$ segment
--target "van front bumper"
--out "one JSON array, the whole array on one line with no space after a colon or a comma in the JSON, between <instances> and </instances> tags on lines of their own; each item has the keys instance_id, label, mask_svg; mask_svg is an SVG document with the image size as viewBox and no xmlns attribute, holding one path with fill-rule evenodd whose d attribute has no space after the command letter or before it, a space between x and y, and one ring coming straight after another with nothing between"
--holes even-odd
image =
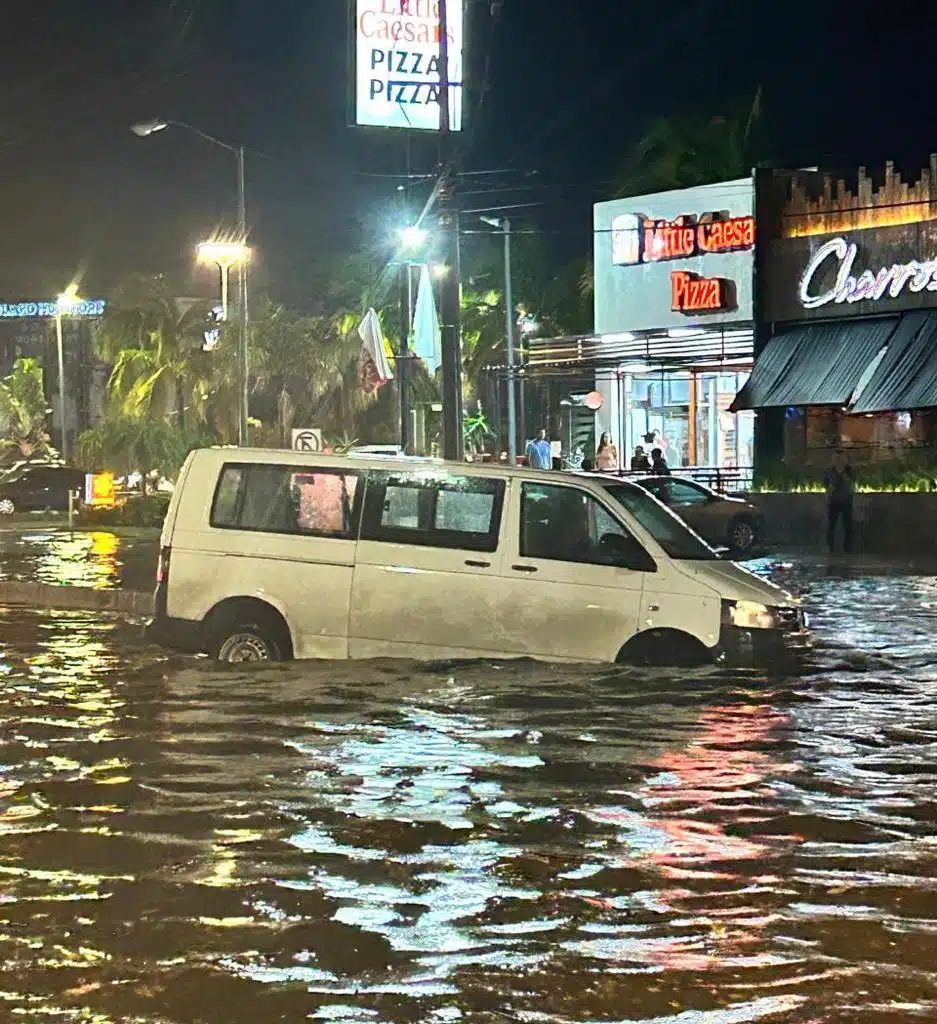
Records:
<instances>
[{"instance_id":1,"label":"van front bumper","mask_svg":"<svg viewBox=\"0 0 937 1024\"><path fill-rule=\"evenodd\" d=\"M775 664L810 649L813 641L806 616L801 609L786 609L784 618L776 628L764 629L747 628L723 623L720 634L719 655L731 664L758 666Z\"/></svg>"},{"instance_id":2,"label":"van front bumper","mask_svg":"<svg viewBox=\"0 0 937 1024\"><path fill-rule=\"evenodd\" d=\"M201 623L190 620L174 618L158 614L145 626L145 639L150 643L187 653L199 653L204 649Z\"/></svg>"}]
</instances>

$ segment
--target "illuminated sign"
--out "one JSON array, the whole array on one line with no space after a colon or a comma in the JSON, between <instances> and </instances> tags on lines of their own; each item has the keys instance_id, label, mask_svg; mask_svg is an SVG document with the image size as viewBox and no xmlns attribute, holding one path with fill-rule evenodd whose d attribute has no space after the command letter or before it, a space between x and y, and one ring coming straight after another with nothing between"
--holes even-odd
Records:
<instances>
[{"instance_id":1,"label":"illuminated sign","mask_svg":"<svg viewBox=\"0 0 937 1024\"><path fill-rule=\"evenodd\" d=\"M858 246L839 236L821 246L812 257L801 277L798 292L801 305L806 309L815 309L831 304L850 304L887 298L897 299L905 290L912 293L937 291L937 259L915 261L883 267L876 271L867 270L855 275L854 268L858 253ZM837 270L835 280L822 291L815 283L818 274L828 263Z\"/></svg>"},{"instance_id":2,"label":"illuminated sign","mask_svg":"<svg viewBox=\"0 0 937 1024\"><path fill-rule=\"evenodd\" d=\"M10 304L4 303L0 304L0 318L10 319L17 318L50 318L55 317L58 311L56 302L24 302ZM91 318L103 316L106 304L105 300L85 300L68 307L63 314L69 317L80 317Z\"/></svg>"},{"instance_id":3,"label":"illuminated sign","mask_svg":"<svg viewBox=\"0 0 937 1024\"><path fill-rule=\"evenodd\" d=\"M687 314L723 311L734 308L734 290L730 281L720 278L707 278L685 271L673 271L671 275L671 307L673 311Z\"/></svg>"},{"instance_id":4,"label":"illuminated sign","mask_svg":"<svg viewBox=\"0 0 937 1024\"><path fill-rule=\"evenodd\" d=\"M110 472L86 474L85 485L85 504L97 507L114 507L116 503L116 488L114 478Z\"/></svg>"},{"instance_id":5,"label":"illuminated sign","mask_svg":"<svg viewBox=\"0 0 937 1024\"><path fill-rule=\"evenodd\" d=\"M356 121L358 125L438 131L440 127L439 20L438 0L356 0L355 48L356 56ZM462 130L463 0L447 0L447 17L450 128Z\"/></svg>"},{"instance_id":6,"label":"illuminated sign","mask_svg":"<svg viewBox=\"0 0 937 1024\"><path fill-rule=\"evenodd\" d=\"M613 265L629 265L691 258L703 255L735 252L753 248L755 239L755 222L752 216L726 218L714 213L708 213L698 218L691 215L683 215L672 220L653 219L640 214L626 213L615 218L612 223Z\"/></svg>"}]
</instances>

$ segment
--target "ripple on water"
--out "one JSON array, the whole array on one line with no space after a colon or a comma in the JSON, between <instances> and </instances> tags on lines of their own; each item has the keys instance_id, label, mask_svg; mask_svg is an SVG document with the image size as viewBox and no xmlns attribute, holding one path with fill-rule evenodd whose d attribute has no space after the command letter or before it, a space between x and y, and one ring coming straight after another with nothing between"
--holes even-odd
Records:
<instances>
[{"instance_id":1,"label":"ripple on water","mask_svg":"<svg viewBox=\"0 0 937 1024\"><path fill-rule=\"evenodd\" d=\"M120 627L78 615L8 615L0 621L0 997L12 1020L172 1022L527 1020L700 1024L912 1021L937 1018L936 731L933 715L934 579L803 577L818 607L819 648L800 677L511 665L310 664L231 672L143 648Z\"/></svg>"}]
</instances>

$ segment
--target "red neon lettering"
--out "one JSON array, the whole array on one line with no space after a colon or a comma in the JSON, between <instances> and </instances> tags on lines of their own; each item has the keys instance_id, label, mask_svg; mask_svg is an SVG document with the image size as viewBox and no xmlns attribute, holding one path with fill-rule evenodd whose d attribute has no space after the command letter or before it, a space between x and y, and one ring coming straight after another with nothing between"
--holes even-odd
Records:
<instances>
[{"instance_id":1,"label":"red neon lettering","mask_svg":"<svg viewBox=\"0 0 937 1024\"><path fill-rule=\"evenodd\" d=\"M671 222L661 220L647 222L644 231L644 243L645 261L650 262L668 260L692 256L695 250L695 235L694 228L685 224L681 221Z\"/></svg>"},{"instance_id":2,"label":"red neon lettering","mask_svg":"<svg viewBox=\"0 0 937 1024\"><path fill-rule=\"evenodd\" d=\"M676 271L671 273L672 295L672 311L686 313L724 310L727 306L725 282L718 278L702 278L695 274L683 271Z\"/></svg>"},{"instance_id":3,"label":"red neon lettering","mask_svg":"<svg viewBox=\"0 0 937 1024\"><path fill-rule=\"evenodd\" d=\"M702 223L698 225L697 237L699 249L703 252L709 253L726 252L734 250L750 248L754 245L755 235L755 222L753 217L741 217L727 220Z\"/></svg>"}]
</instances>

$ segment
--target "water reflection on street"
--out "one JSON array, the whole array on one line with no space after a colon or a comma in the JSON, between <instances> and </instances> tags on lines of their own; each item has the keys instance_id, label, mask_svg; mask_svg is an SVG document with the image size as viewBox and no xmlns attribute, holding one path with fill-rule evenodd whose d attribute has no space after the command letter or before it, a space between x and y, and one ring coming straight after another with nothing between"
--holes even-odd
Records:
<instances>
[{"instance_id":1,"label":"water reflection on street","mask_svg":"<svg viewBox=\"0 0 937 1024\"><path fill-rule=\"evenodd\" d=\"M559 668L534 664L434 666L390 663L306 664L233 672L143 648L129 628L79 615L8 614L0 619L0 1019L83 1022L454 1021L617 1021L699 1024L920 1021L937 1019L937 727L935 723L937 578L808 573L793 566L780 574L807 587L817 613L820 647L800 675Z\"/></svg>"},{"instance_id":2,"label":"water reflection on street","mask_svg":"<svg viewBox=\"0 0 937 1024\"><path fill-rule=\"evenodd\" d=\"M108 530L71 530L61 527L0 531L0 580L16 580L99 589L122 587L147 590L151 588L158 545L152 531L139 531L142 536L134 536L133 531L126 531L120 536Z\"/></svg>"}]
</instances>

